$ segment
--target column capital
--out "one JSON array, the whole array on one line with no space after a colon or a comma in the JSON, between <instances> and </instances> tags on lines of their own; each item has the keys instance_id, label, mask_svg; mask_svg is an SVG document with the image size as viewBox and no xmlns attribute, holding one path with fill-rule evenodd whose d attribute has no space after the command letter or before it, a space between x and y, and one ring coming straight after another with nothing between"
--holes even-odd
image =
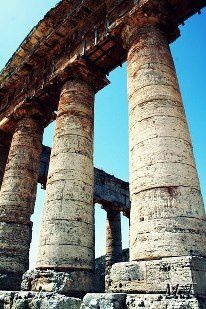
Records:
<instances>
[{"instance_id":1,"label":"column capital","mask_svg":"<svg viewBox=\"0 0 206 309\"><path fill-rule=\"evenodd\" d=\"M121 214L121 210L116 207L117 208L113 207L109 206L110 207L104 206L101 207L109 214L109 215L114 216L119 213Z\"/></svg>"},{"instance_id":2,"label":"column capital","mask_svg":"<svg viewBox=\"0 0 206 309\"><path fill-rule=\"evenodd\" d=\"M122 211L122 207L120 206L118 207L117 205L113 205L110 203L99 203L101 204L101 208L107 212L108 213L112 213L110 214L114 213L112 214L121 213Z\"/></svg>"},{"instance_id":3,"label":"column capital","mask_svg":"<svg viewBox=\"0 0 206 309\"><path fill-rule=\"evenodd\" d=\"M17 123L21 120L27 118L31 118L35 119L41 123L43 127L44 126L45 126L54 118L54 114L52 110L52 109L47 106L40 106L38 102L26 102L21 105L22 106L17 106L14 110L14 111L11 117Z\"/></svg>"},{"instance_id":4,"label":"column capital","mask_svg":"<svg viewBox=\"0 0 206 309\"><path fill-rule=\"evenodd\" d=\"M169 4L164 1L155 1L151 3L149 2L142 5L137 11L134 8L134 12L132 12L124 26L122 28L121 35L124 47L127 51L133 44L133 43L141 38L141 35L144 30L143 29L150 27L151 29L155 27L159 29L163 33L165 37L168 41L169 44L178 38L180 34L178 26L176 22L174 13L172 9Z\"/></svg>"},{"instance_id":5,"label":"column capital","mask_svg":"<svg viewBox=\"0 0 206 309\"><path fill-rule=\"evenodd\" d=\"M82 80L82 81L87 83L93 89L95 93L97 92L106 86L110 83L105 74L92 63L88 60L82 56L83 57L79 57L69 64L65 70L59 73L59 78L62 84L70 80Z\"/></svg>"}]
</instances>

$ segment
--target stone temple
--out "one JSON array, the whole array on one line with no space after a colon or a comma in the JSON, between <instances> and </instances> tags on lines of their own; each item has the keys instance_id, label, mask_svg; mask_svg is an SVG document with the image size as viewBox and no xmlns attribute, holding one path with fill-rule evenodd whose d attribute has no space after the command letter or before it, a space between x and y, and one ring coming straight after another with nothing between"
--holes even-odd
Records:
<instances>
[{"instance_id":1,"label":"stone temple","mask_svg":"<svg viewBox=\"0 0 206 309\"><path fill-rule=\"evenodd\" d=\"M206 309L206 217L188 127L169 44L179 37L179 25L206 6L206 0L61 0L29 34L0 74L0 271L0 308L55 308L64 309L102 308L130 309L134 308L187 309ZM93 167L93 156L94 100L97 92L109 84L107 77L109 72L127 60L128 88L130 174L129 188L126 183ZM105 292L99 289L94 256L94 202L101 203L107 214L107 241L105 283ZM28 271L29 253L32 228L31 216L34 208L38 181L46 191L38 252L38 259L34 270ZM120 212L124 213L130 220L130 259L124 262L122 250ZM57 121L52 150L42 145L43 129L53 121Z\"/></svg>"}]
</instances>

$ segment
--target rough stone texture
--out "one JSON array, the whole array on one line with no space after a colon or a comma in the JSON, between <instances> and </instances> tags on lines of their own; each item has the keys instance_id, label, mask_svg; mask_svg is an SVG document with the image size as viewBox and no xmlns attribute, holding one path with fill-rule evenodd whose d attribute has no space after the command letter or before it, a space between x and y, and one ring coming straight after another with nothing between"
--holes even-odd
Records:
<instances>
[{"instance_id":1,"label":"rough stone texture","mask_svg":"<svg viewBox=\"0 0 206 309\"><path fill-rule=\"evenodd\" d=\"M138 30L132 29L126 33L129 46L128 59L128 81L129 115L130 161L130 185L131 207L131 219L130 238L131 260L151 259L172 256L190 255L191 253L206 256L206 233L205 214L196 167L193 155L190 137L175 70L167 39L155 26L145 26Z\"/></svg>"},{"instance_id":2,"label":"rough stone texture","mask_svg":"<svg viewBox=\"0 0 206 309\"><path fill-rule=\"evenodd\" d=\"M121 214L118 212L110 210L107 211L106 233L106 274L109 274L111 268L113 264L120 262L122 262L122 245L121 224Z\"/></svg>"},{"instance_id":3,"label":"rough stone texture","mask_svg":"<svg viewBox=\"0 0 206 309\"><path fill-rule=\"evenodd\" d=\"M94 104L94 91L89 85L81 80L67 81L62 90L58 110L54 140L51 156L44 207L37 264L37 268L42 269L52 269L58 272L65 271L77 271L76 280L76 285L79 285L79 291L85 290L85 292L90 291L91 287L90 284L86 287L82 276L78 274L81 272L91 273L91 279L94 271L94 218L93 195L94 178L93 157L93 138ZM85 278L89 284L90 279ZM71 286L71 294L77 290L73 291Z\"/></svg>"},{"instance_id":4,"label":"rough stone texture","mask_svg":"<svg viewBox=\"0 0 206 309\"><path fill-rule=\"evenodd\" d=\"M4 133L0 131L0 189L3 179L5 169L7 160L10 147L10 136L9 136Z\"/></svg>"},{"instance_id":5,"label":"rough stone texture","mask_svg":"<svg viewBox=\"0 0 206 309\"><path fill-rule=\"evenodd\" d=\"M203 298L183 298L165 295L163 294L147 294L149 295L141 294L130 294L128 295L119 293L117 294L87 294L83 300L66 296L54 293L34 292L8 292L0 291L0 309L81 309L119 309L143 308L148 309L206 309L206 300Z\"/></svg>"},{"instance_id":6,"label":"rough stone texture","mask_svg":"<svg viewBox=\"0 0 206 309\"><path fill-rule=\"evenodd\" d=\"M128 183L109 174L97 168L94 168L94 203L99 203L103 205L106 205L107 209L109 208L126 213L130 212L129 184ZM46 146L43 146L40 162L39 175L38 180L42 185L43 188L46 189L46 185L50 160L51 148Z\"/></svg>"},{"instance_id":7,"label":"rough stone texture","mask_svg":"<svg viewBox=\"0 0 206 309\"><path fill-rule=\"evenodd\" d=\"M38 169L42 145L43 126L37 118L30 116L26 116L19 120L15 131L13 135L6 168L0 194L0 289L17 289L21 286L19 281L23 273L28 269L29 261L29 250L31 239L31 231L32 225L30 218L33 211L35 202L37 185Z\"/></svg>"},{"instance_id":8,"label":"rough stone texture","mask_svg":"<svg viewBox=\"0 0 206 309\"><path fill-rule=\"evenodd\" d=\"M106 266L105 255L95 259L95 288L96 292L101 293L105 292L105 278L106 272L105 274ZM127 262L129 261L129 249L123 249L122 254L122 261Z\"/></svg>"},{"instance_id":9,"label":"rough stone texture","mask_svg":"<svg viewBox=\"0 0 206 309\"><path fill-rule=\"evenodd\" d=\"M45 293L41 292L37 293L33 292L6 292L2 291L1 293L0 291L0 309L80 309L81 304L82 302L80 299L68 297L61 295L53 293Z\"/></svg>"},{"instance_id":10,"label":"rough stone texture","mask_svg":"<svg viewBox=\"0 0 206 309\"><path fill-rule=\"evenodd\" d=\"M187 295L189 289L191 294L206 297L206 258L187 256L189 257L175 257L165 258L157 260L120 263L113 265L107 283L110 288L110 292L139 293L143 292L146 293L160 293L165 292L168 288L171 290L178 286L177 294L182 295Z\"/></svg>"},{"instance_id":11,"label":"rough stone texture","mask_svg":"<svg viewBox=\"0 0 206 309\"><path fill-rule=\"evenodd\" d=\"M75 270L60 272L52 270L32 270L26 272L23 276L22 284L21 285L21 289L25 291L34 291L53 292L71 296L81 297L85 295L85 291L94 292L96 291L93 285L93 277L90 271L83 270L79 271Z\"/></svg>"},{"instance_id":12,"label":"rough stone texture","mask_svg":"<svg viewBox=\"0 0 206 309\"><path fill-rule=\"evenodd\" d=\"M33 270L26 272L23 276L23 281L22 279L21 289L25 291L44 289L44 286L46 286L46 290L51 292L66 293L71 290L71 284L74 288L75 284L76 286L76 292L79 292L78 285L78 279L76 285L75 280L75 276L74 278L75 273L70 272L64 273L66 272L62 272L48 271ZM95 274L94 279L95 285L92 292L101 293L105 293L105 277L106 273L105 272L106 268L105 255L95 259ZM129 249L124 249L122 252L122 261L127 262L129 261ZM89 284L85 280L84 276L84 285ZM48 282L44 284L40 284L44 280ZM41 277L41 281L37 280ZM90 274L89 277L90 279Z\"/></svg>"},{"instance_id":13,"label":"rough stone texture","mask_svg":"<svg viewBox=\"0 0 206 309\"><path fill-rule=\"evenodd\" d=\"M118 210L123 212L124 213L130 212L130 202L129 187L129 183L115 177L99 169L95 168L94 171L94 201L95 203L99 203L103 205L108 209Z\"/></svg>"},{"instance_id":14,"label":"rough stone texture","mask_svg":"<svg viewBox=\"0 0 206 309\"><path fill-rule=\"evenodd\" d=\"M202 298L197 298L199 299L193 297L183 298L173 295L169 296L164 294L147 294L149 295L141 294L111 294L108 293L104 294L88 294L84 297L83 302L80 309L92 308L90 309L111 309L109 308L124 309L142 308L149 309L206 309L206 299Z\"/></svg>"},{"instance_id":15,"label":"rough stone texture","mask_svg":"<svg viewBox=\"0 0 206 309\"><path fill-rule=\"evenodd\" d=\"M130 294L132 295L127 295L126 303L126 307L124 308L131 309L135 308L154 309L205 309L206 307L206 299L194 299L196 298L183 299L175 297L165 297L165 295L159 295L161 294L153 295L150 294L146 295L134 295Z\"/></svg>"},{"instance_id":16,"label":"rough stone texture","mask_svg":"<svg viewBox=\"0 0 206 309\"><path fill-rule=\"evenodd\" d=\"M114 294L108 294L110 293L102 294L96 294L92 293L94 294L88 294L84 297L83 302L81 306L81 309L85 309L89 308L94 309L121 309L125 308L126 294L120 294L122 293Z\"/></svg>"}]
</instances>

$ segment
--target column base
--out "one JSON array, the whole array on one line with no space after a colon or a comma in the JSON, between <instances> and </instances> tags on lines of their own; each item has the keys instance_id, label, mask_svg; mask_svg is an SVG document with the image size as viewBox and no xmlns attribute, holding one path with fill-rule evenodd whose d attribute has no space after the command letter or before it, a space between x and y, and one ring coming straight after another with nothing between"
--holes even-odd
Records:
<instances>
[{"instance_id":1,"label":"column base","mask_svg":"<svg viewBox=\"0 0 206 309\"><path fill-rule=\"evenodd\" d=\"M78 271L58 272L54 270L40 270L37 269L26 272L23 276L23 278L21 287L23 291L33 291L40 292L38 291L48 292L52 292L72 296L82 297L88 292L94 292L93 286L94 284L94 273L87 271Z\"/></svg>"},{"instance_id":2,"label":"column base","mask_svg":"<svg viewBox=\"0 0 206 309\"><path fill-rule=\"evenodd\" d=\"M22 308L32 309L36 308L43 309L66 309L64 308L80 309L82 301L81 299L74 298L70 297L66 297L66 296L53 293L46 293L40 292L42 293L32 292L10 292L0 291L0 308Z\"/></svg>"},{"instance_id":3,"label":"column base","mask_svg":"<svg viewBox=\"0 0 206 309\"><path fill-rule=\"evenodd\" d=\"M15 291L20 290L21 286L22 275L18 274L20 275L10 272L1 272L0 270L0 290Z\"/></svg>"},{"instance_id":4,"label":"column base","mask_svg":"<svg viewBox=\"0 0 206 309\"><path fill-rule=\"evenodd\" d=\"M184 299L175 297L171 297L159 294L125 294L121 293L117 294L113 293L108 293L104 294L88 294L84 297L83 302L81 309L92 308L104 308L111 309L109 308L122 309L122 308L129 309L137 308L152 309L206 309L206 299L202 298L197 299L193 297L192 298Z\"/></svg>"},{"instance_id":5,"label":"column base","mask_svg":"<svg viewBox=\"0 0 206 309\"><path fill-rule=\"evenodd\" d=\"M159 260L153 260L133 262L118 263L112 266L110 274L106 279L110 292L131 293L156 293L165 294L169 296L175 296L189 297L193 295L200 297L206 298L206 258L190 256L186 256L182 257L177 257L163 258Z\"/></svg>"}]
</instances>

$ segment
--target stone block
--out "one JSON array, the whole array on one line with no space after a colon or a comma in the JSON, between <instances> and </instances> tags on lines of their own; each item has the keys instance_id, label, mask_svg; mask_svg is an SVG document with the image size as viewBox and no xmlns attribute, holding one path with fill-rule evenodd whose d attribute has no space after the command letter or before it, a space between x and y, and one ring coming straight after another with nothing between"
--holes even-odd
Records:
<instances>
[{"instance_id":1,"label":"stone block","mask_svg":"<svg viewBox=\"0 0 206 309\"><path fill-rule=\"evenodd\" d=\"M118 292L123 293L169 293L176 289L177 289L176 294L185 296L196 295L206 297L206 258L190 256L186 256L184 257L178 257L164 258L159 260L141 261L137 262L119 263L113 265L110 274L107 278L107 283L109 287L109 291L114 293Z\"/></svg>"},{"instance_id":2,"label":"stone block","mask_svg":"<svg viewBox=\"0 0 206 309\"><path fill-rule=\"evenodd\" d=\"M137 295L129 294L131 295L127 295L126 303L126 307L124 308L131 309L135 308L152 309L201 309L205 309L206 307L206 300L204 299L198 299L200 300L193 298L188 299L174 298L168 298L163 295L157 295L159 294L153 295Z\"/></svg>"},{"instance_id":3,"label":"stone block","mask_svg":"<svg viewBox=\"0 0 206 309\"><path fill-rule=\"evenodd\" d=\"M59 272L52 270L32 270L24 274L21 287L25 291L31 291L40 292L38 291L46 292L50 292L62 294L72 296L70 295L80 296L84 295L87 291L91 292L94 291L93 286L93 273L86 271L77 271Z\"/></svg>"},{"instance_id":4,"label":"stone block","mask_svg":"<svg viewBox=\"0 0 206 309\"><path fill-rule=\"evenodd\" d=\"M37 293L33 292L6 292L2 291L0 294L0 309L80 309L82 301L79 299L71 297L67 297L63 295L52 293L45 293L41 292Z\"/></svg>"},{"instance_id":5,"label":"stone block","mask_svg":"<svg viewBox=\"0 0 206 309\"><path fill-rule=\"evenodd\" d=\"M98 294L92 293L94 294L88 294L84 297L83 302L81 306L81 309L121 309L125 308L126 294L120 294L122 293L116 294L112 294L108 293L102 294L96 293Z\"/></svg>"}]
</instances>

